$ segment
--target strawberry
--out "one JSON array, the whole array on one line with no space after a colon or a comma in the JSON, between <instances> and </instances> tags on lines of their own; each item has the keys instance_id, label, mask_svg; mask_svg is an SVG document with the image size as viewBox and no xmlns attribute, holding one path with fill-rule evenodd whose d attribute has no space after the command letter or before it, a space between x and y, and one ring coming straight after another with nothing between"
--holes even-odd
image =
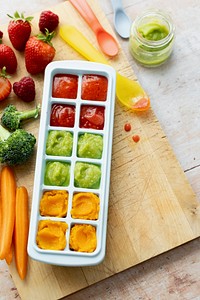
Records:
<instances>
[{"instance_id":1,"label":"strawberry","mask_svg":"<svg viewBox=\"0 0 200 300\"><path fill-rule=\"evenodd\" d=\"M54 31L57 27L59 23L59 16L54 13L48 10L49 11L44 11L40 14L39 23L39 28L41 32L45 33L46 29L50 32Z\"/></svg>"},{"instance_id":2,"label":"strawberry","mask_svg":"<svg viewBox=\"0 0 200 300\"><path fill-rule=\"evenodd\" d=\"M4 66L6 67L6 71L11 74L16 72L17 66L17 59L15 54L13 50L9 46L2 44L2 40L3 34L0 30L0 68L1 70Z\"/></svg>"},{"instance_id":3,"label":"strawberry","mask_svg":"<svg viewBox=\"0 0 200 300\"><path fill-rule=\"evenodd\" d=\"M8 28L8 34L11 42L14 48L19 51L23 51L25 47L25 45L30 36L31 32L31 25L30 23L33 18L34 17L27 17L25 18L23 12L21 15L17 12L15 12L14 16L7 15L12 19L9 23Z\"/></svg>"},{"instance_id":4,"label":"strawberry","mask_svg":"<svg viewBox=\"0 0 200 300\"><path fill-rule=\"evenodd\" d=\"M31 74L37 74L43 72L48 64L53 60L56 51L51 42L51 40L54 36L54 32L50 33L49 33L47 29L46 35L41 34L37 36L34 36L30 37L26 44L25 51L25 63L27 71Z\"/></svg>"},{"instance_id":5,"label":"strawberry","mask_svg":"<svg viewBox=\"0 0 200 300\"><path fill-rule=\"evenodd\" d=\"M10 77L6 75L6 67L3 67L3 68L0 74L0 101L2 101L6 99L9 95L11 93L12 87L12 86L8 78Z\"/></svg>"},{"instance_id":6,"label":"strawberry","mask_svg":"<svg viewBox=\"0 0 200 300\"><path fill-rule=\"evenodd\" d=\"M15 82L13 85L13 90L16 95L22 100L26 102L30 102L34 100L35 98L35 84L34 80L30 77L28 76L24 76L19 82Z\"/></svg>"}]
</instances>

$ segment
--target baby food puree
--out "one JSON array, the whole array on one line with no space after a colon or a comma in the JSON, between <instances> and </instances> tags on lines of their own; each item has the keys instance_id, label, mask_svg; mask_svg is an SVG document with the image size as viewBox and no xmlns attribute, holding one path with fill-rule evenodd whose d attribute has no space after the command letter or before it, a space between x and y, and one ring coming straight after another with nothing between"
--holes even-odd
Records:
<instances>
[{"instance_id":1,"label":"baby food puree","mask_svg":"<svg viewBox=\"0 0 200 300\"><path fill-rule=\"evenodd\" d=\"M97 165L89 163L82 162L78 162L75 164L74 175L74 182L76 187L89 188L94 189L99 188L101 176L101 169L99 165Z\"/></svg>"},{"instance_id":2,"label":"baby food puree","mask_svg":"<svg viewBox=\"0 0 200 300\"><path fill-rule=\"evenodd\" d=\"M66 246L66 231L68 227L68 226L65 222L46 220L41 220L40 222L39 220L38 230L36 238L36 241L39 248L51 250L64 250Z\"/></svg>"},{"instance_id":3,"label":"baby food puree","mask_svg":"<svg viewBox=\"0 0 200 300\"><path fill-rule=\"evenodd\" d=\"M73 226L70 233L70 249L80 252L93 252L96 248L97 244L96 233L96 229L94 226L85 224L77 224Z\"/></svg>"},{"instance_id":4,"label":"baby food puree","mask_svg":"<svg viewBox=\"0 0 200 300\"><path fill-rule=\"evenodd\" d=\"M51 109L50 124L51 126L68 127L72 127L74 126L75 118L75 106L71 105L61 104L53 104Z\"/></svg>"},{"instance_id":5,"label":"baby food puree","mask_svg":"<svg viewBox=\"0 0 200 300\"><path fill-rule=\"evenodd\" d=\"M64 131L58 130L53 130L49 131L46 144L46 153L47 155L60 156L71 156L73 143L73 136L71 132Z\"/></svg>"},{"instance_id":6,"label":"baby food puree","mask_svg":"<svg viewBox=\"0 0 200 300\"><path fill-rule=\"evenodd\" d=\"M40 203L40 214L43 216L62 217L65 217L67 213L68 203L68 192L63 190L54 190L50 191L45 191L42 196Z\"/></svg>"},{"instance_id":7,"label":"baby food puree","mask_svg":"<svg viewBox=\"0 0 200 300\"><path fill-rule=\"evenodd\" d=\"M53 79L52 96L56 98L65 98L74 99L77 97L78 83L78 76L74 75L64 74L56 74Z\"/></svg>"},{"instance_id":8,"label":"baby food puree","mask_svg":"<svg viewBox=\"0 0 200 300\"><path fill-rule=\"evenodd\" d=\"M138 29L138 31L145 39L155 41L160 40L166 37L169 33L169 32L168 28L164 25L157 23L159 22L153 21L152 22L145 24L141 25Z\"/></svg>"},{"instance_id":9,"label":"baby food puree","mask_svg":"<svg viewBox=\"0 0 200 300\"><path fill-rule=\"evenodd\" d=\"M70 166L68 163L56 161L49 161L48 163L47 161L45 172L44 182L46 185L57 186L67 186L69 185L70 175Z\"/></svg>"},{"instance_id":10,"label":"baby food puree","mask_svg":"<svg viewBox=\"0 0 200 300\"><path fill-rule=\"evenodd\" d=\"M100 135L89 133L83 133L85 134L81 134L78 139L77 151L77 155L80 157L89 158L99 159L102 157L103 145L103 137Z\"/></svg>"},{"instance_id":11,"label":"baby food puree","mask_svg":"<svg viewBox=\"0 0 200 300\"><path fill-rule=\"evenodd\" d=\"M80 118L80 127L83 128L90 128L100 130L104 128L104 114L105 108L102 106L96 106L84 105L81 107Z\"/></svg>"},{"instance_id":12,"label":"baby food puree","mask_svg":"<svg viewBox=\"0 0 200 300\"><path fill-rule=\"evenodd\" d=\"M100 200L98 196L92 193L88 192L86 193L76 193L73 198L71 214L73 219L74 218L83 219L94 220L98 219L99 207Z\"/></svg>"},{"instance_id":13,"label":"baby food puree","mask_svg":"<svg viewBox=\"0 0 200 300\"><path fill-rule=\"evenodd\" d=\"M84 75L82 79L82 89L81 98L84 100L88 100L105 101L107 97L108 81L108 80L105 76L97 75Z\"/></svg>"}]
</instances>

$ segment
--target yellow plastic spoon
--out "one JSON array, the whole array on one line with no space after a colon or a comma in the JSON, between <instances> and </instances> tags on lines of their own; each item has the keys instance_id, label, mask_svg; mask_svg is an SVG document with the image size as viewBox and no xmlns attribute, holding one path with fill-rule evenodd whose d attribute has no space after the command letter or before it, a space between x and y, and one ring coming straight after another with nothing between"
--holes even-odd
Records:
<instances>
[{"instance_id":1,"label":"yellow plastic spoon","mask_svg":"<svg viewBox=\"0 0 200 300\"><path fill-rule=\"evenodd\" d=\"M150 106L150 100L149 98L141 86L138 81L131 80L121 75L117 71L116 76L116 94L119 101L124 105L130 109L136 111L146 111ZM74 26L64 25L60 27L59 33L62 39L66 42L84 57L88 60L105 64L110 64L99 51L85 38L81 32L77 30Z\"/></svg>"}]
</instances>

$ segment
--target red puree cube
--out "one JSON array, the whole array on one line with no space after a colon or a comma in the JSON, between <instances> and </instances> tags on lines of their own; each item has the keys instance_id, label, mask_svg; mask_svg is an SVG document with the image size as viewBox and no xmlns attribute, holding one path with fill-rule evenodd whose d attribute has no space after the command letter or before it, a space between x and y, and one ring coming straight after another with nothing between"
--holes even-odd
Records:
<instances>
[{"instance_id":1,"label":"red puree cube","mask_svg":"<svg viewBox=\"0 0 200 300\"><path fill-rule=\"evenodd\" d=\"M101 106L93 106L87 105L83 105L81 106L80 119L80 128L90 128L94 129L101 130L104 128L104 120L105 108Z\"/></svg>"},{"instance_id":2,"label":"red puree cube","mask_svg":"<svg viewBox=\"0 0 200 300\"><path fill-rule=\"evenodd\" d=\"M97 75L93 75L89 74L91 75L83 75L82 80L82 91L81 98L84 100L88 100L105 101L107 97L108 81L108 80L105 76Z\"/></svg>"},{"instance_id":3,"label":"red puree cube","mask_svg":"<svg viewBox=\"0 0 200 300\"><path fill-rule=\"evenodd\" d=\"M78 76L74 75L64 74L56 74L53 79L52 96L56 98L63 98L74 99L77 97L78 83Z\"/></svg>"},{"instance_id":4,"label":"red puree cube","mask_svg":"<svg viewBox=\"0 0 200 300\"><path fill-rule=\"evenodd\" d=\"M50 120L50 124L51 126L68 127L72 127L74 126L75 118L75 108L73 105L61 104L53 104L51 110Z\"/></svg>"}]
</instances>

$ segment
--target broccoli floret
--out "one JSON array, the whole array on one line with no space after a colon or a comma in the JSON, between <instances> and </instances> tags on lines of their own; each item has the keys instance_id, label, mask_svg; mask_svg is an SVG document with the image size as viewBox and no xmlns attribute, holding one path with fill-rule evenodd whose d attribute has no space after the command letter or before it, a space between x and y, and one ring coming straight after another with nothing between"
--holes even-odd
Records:
<instances>
[{"instance_id":1,"label":"broccoli floret","mask_svg":"<svg viewBox=\"0 0 200 300\"><path fill-rule=\"evenodd\" d=\"M2 126L0 124L0 161L1 163L5 163L9 165L16 165L25 163L29 158L33 152L35 143L36 143L36 139L34 135L30 133L29 133L23 129L18 129L14 132L10 132Z\"/></svg>"},{"instance_id":2,"label":"broccoli floret","mask_svg":"<svg viewBox=\"0 0 200 300\"><path fill-rule=\"evenodd\" d=\"M40 105L36 106L36 108L32 110L23 111L23 112L17 110L17 108L13 105L8 105L4 110L2 115L1 120L2 125L11 131L13 131L17 129L20 129L22 125L22 122L28 119L33 118L37 118L40 112Z\"/></svg>"}]
</instances>

